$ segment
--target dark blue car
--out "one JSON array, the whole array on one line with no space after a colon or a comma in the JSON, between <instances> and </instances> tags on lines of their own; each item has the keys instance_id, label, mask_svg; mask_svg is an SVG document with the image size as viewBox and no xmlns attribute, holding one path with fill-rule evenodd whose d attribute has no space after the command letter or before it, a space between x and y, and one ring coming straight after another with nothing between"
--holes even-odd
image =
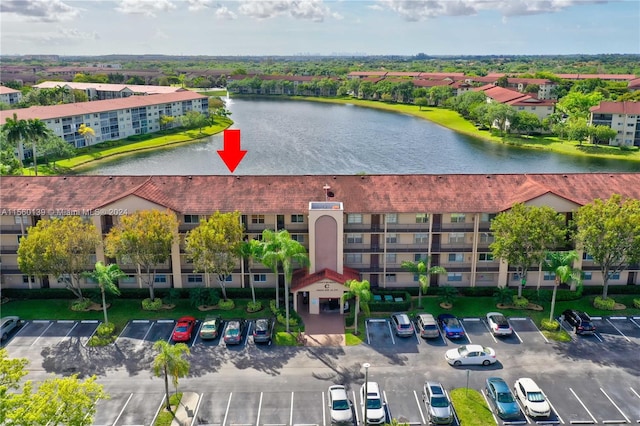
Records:
<instances>
[{"instance_id":1,"label":"dark blue car","mask_svg":"<svg viewBox=\"0 0 640 426\"><path fill-rule=\"evenodd\" d=\"M461 338L465 336L464 330L460 322L454 315L450 314L440 314L438 317L438 321L444 333L448 338L453 339Z\"/></svg>"}]
</instances>

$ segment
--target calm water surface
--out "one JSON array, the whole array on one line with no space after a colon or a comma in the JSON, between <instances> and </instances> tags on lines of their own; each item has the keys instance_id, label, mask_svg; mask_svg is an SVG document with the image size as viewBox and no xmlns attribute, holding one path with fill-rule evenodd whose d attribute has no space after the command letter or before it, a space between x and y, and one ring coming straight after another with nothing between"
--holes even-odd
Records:
<instances>
[{"instance_id":1,"label":"calm water surface","mask_svg":"<svg viewBox=\"0 0 640 426\"><path fill-rule=\"evenodd\" d=\"M262 99L232 99L228 105L235 123L232 128L241 129L241 144L248 152L234 174L254 175L353 174L363 172L369 174L398 174L515 173L629 171L640 171L640 164L628 162L578 158L550 153L527 150L491 143L461 135L427 121L406 115L347 105L337 105L298 101ZM230 174L216 151L222 148L222 133L197 143L134 156L99 165L84 173L110 175L142 175L165 174L173 175Z\"/></svg>"}]
</instances>

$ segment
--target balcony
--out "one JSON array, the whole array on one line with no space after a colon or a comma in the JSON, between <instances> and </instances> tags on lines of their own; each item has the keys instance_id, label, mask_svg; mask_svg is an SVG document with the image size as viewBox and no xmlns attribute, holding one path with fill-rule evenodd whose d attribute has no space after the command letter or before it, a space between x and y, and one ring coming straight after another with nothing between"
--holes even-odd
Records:
<instances>
[{"instance_id":1,"label":"balcony","mask_svg":"<svg viewBox=\"0 0 640 426\"><path fill-rule=\"evenodd\" d=\"M11 225L1 225L0 228L0 232L4 233L5 234L22 234L23 230L24 230L25 234L27 230L31 225L24 224L22 229L20 224L13 224Z\"/></svg>"},{"instance_id":2,"label":"balcony","mask_svg":"<svg viewBox=\"0 0 640 426\"><path fill-rule=\"evenodd\" d=\"M0 254L16 254L18 249L18 248L17 244L16 246L15 246L4 245L0 246Z\"/></svg>"}]
</instances>

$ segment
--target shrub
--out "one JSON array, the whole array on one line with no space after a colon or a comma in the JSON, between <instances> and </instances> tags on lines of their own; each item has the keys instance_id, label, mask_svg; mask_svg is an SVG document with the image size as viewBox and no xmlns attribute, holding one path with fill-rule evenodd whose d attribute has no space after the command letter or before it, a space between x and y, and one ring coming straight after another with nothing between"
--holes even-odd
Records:
<instances>
[{"instance_id":1,"label":"shrub","mask_svg":"<svg viewBox=\"0 0 640 426\"><path fill-rule=\"evenodd\" d=\"M175 304L178 299L180 299L181 293L182 292L178 289L173 288L169 290L167 294L163 299L167 304Z\"/></svg>"},{"instance_id":2,"label":"shrub","mask_svg":"<svg viewBox=\"0 0 640 426\"><path fill-rule=\"evenodd\" d=\"M500 287L502 288L497 288L493 294L498 304L501 304L508 305L512 303L514 292L513 290L506 287Z\"/></svg>"},{"instance_id":3,"label":"shrub","mask_svg":"<svg viewBox=\"0 0 640 426\"><path fill-rule=\"evenodd\" d=\"M143 299L142 302L142 306L143 310L151 311L155 311L159 310L162 306L163 303L161 298L157 297L152 302L150 298Z\"/></svg>"},{"instance_id":4,"label":"shrub","mask_svg":"<svg viewBox=\"0 0 640 426\"><path fill-rule=\"evenodd\" d=\"M529 302L528 298L523 297L519 297L515 294L512 299L513 301L514 306L518 308L525 308L528 306Z\"/></svg>"},{"instance_id":5,"label":"shrub","mask_svg":"<svg viewBox=\"0 0 640 426\"><path fill-rule=\"evenodd\" d=\"M346 327L350 327L354 326L355 320L355 316L353 315L349 315L345 317L345 325Z\"/></svg>"},{"instance_id":6,"label":"shrub","mask_svg":"<svg viewBox=\"0 0 640 426\"><path fill-rule=\"evenodd\" d=\"M544 330L553 331L557 331L560 327L560 325L558 321L554 320L542 319L541 322L541 328Z\"/></svg>"},{"instance_id":7,"label":"shrub","mask_svg":"<svg viewBox=\"0 0 640 426\"><path fill-rule=\"evenodd\" d=\"M247 305L247 311L251 313L252 312L257 312L261 310L262 310L262 303L261 301L257 301L254 303L253 301L249 301Z\"/></svg>"},{"instance_id":8,"label":"shrub","mask_svg":"<svg viewBox=\"0 0 640 426\"><path fill-rule=\"evenodd\" d=\"M597 296L594 300L593 304L595 308L605 310L613 310L615 305L615 301L613 298L609 297L605 299L604 300L601 296Z\"/></svg>"},{"instance_id":9,"label":"shrub","mask_svg":"<svg viewBox=\"0 0 640 426\"><path fill-rule=\"evenodd\" d=\"M234 301L231 299L226 299L228 300L223 300L218 302L218 308L222 310L226 310L226 311L234 309L235 305Z\"/></svg>"},{"instance_id":10,"label":"shrub","mask_svg":"<svg viewBox=\"0 0 640 426\"><path fill-rule=\"evenodd\" d=\"M116 340L117 336L115 334L115 324L111 323L103 323L98 326L95 334L91 337L87 343L87 345L91 347L104 346L108 345L112 343Z\"/></svg>"},{"instance_id":11,"label":"shrub","mask_svg":"<svg viewBox=\"0 0 640 426\"><path fill-rule=\"evenodd\" d=\"M635 298L637 299L633 299L633 303L634 307L640 309L640 298Z\"/></svg>"},{"instance_id":12,"label":"shrub","mask_svg":"<svg viewBox=\"0 0 640 426\"><path fill-rule=\"evenodd\" d=\"M276 315L279 311L277 307L276 309L276 301L274 300L270 300L269 305L271 311L273 315Z\"/></svg>"},{"instance_id":13,"label":"shrub","mask_svg":"<svg viewBox=\"0 0 640 426\"><path fill-rule=\"evenodd\" d=\"M458 294L458 290L455 288L451 286L446 285L446 286L441 287L439 291L441 302L449 304L453 304L454 301Z\"/></svg>"},{"instance_id":14,"label":"shrub","mask_svg":"<svg viewBox=\"0 0 640 426\"><path fill-rule=\"evenodd\" d=\"M102 323L97 327L96 334L101 337L107 337L113 335L115 331L115 324L110 322L108 323Z\"/></svg>"},{"instance_id":15,"label":"shrub","mask_svg":"<svg viewBox=\"0 0 640 426\"><path fill-rule=\"evenodd\" d=\"M277 313L276 318L278 323L286 326L286 318L285 314L281 313ZM297 318L295 318L290 312L289 325L291 327L293 327L298 326L299 322Z\"/></svg>"},{"instance_id":16,"label":"shrub","mask_svg":"<svg viewBox=\"0 0 640 426\"><path fill-rule=\"evenodd\" d=\"M74 311L83 311L85 310L93 303L91 299L87 298L83 298L82 300L77 300L71 303L71 310Z\"/></svg>"}]
</instances>

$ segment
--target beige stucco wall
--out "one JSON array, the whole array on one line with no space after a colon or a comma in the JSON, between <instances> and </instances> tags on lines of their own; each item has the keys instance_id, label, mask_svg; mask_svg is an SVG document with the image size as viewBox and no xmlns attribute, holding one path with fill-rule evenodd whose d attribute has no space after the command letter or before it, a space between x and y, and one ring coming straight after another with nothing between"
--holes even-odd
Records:
<instances>
[{"instance_id":1,"label":"beige stucco wall","mask_svg":"<svg viewBox=\"0 0 640 426\"><path fill-rule=\"evenodd\" d=\"M347 291L346 287L342 284L328 279L324 279L294 292L294 309L298 311L297 300L297 294L302 291L309 292L309 314L320 314L320 299L329 298L340 299L340 312L342 312L344 303L341 298L345 291Z\"/></svg>"}]
</instances>

